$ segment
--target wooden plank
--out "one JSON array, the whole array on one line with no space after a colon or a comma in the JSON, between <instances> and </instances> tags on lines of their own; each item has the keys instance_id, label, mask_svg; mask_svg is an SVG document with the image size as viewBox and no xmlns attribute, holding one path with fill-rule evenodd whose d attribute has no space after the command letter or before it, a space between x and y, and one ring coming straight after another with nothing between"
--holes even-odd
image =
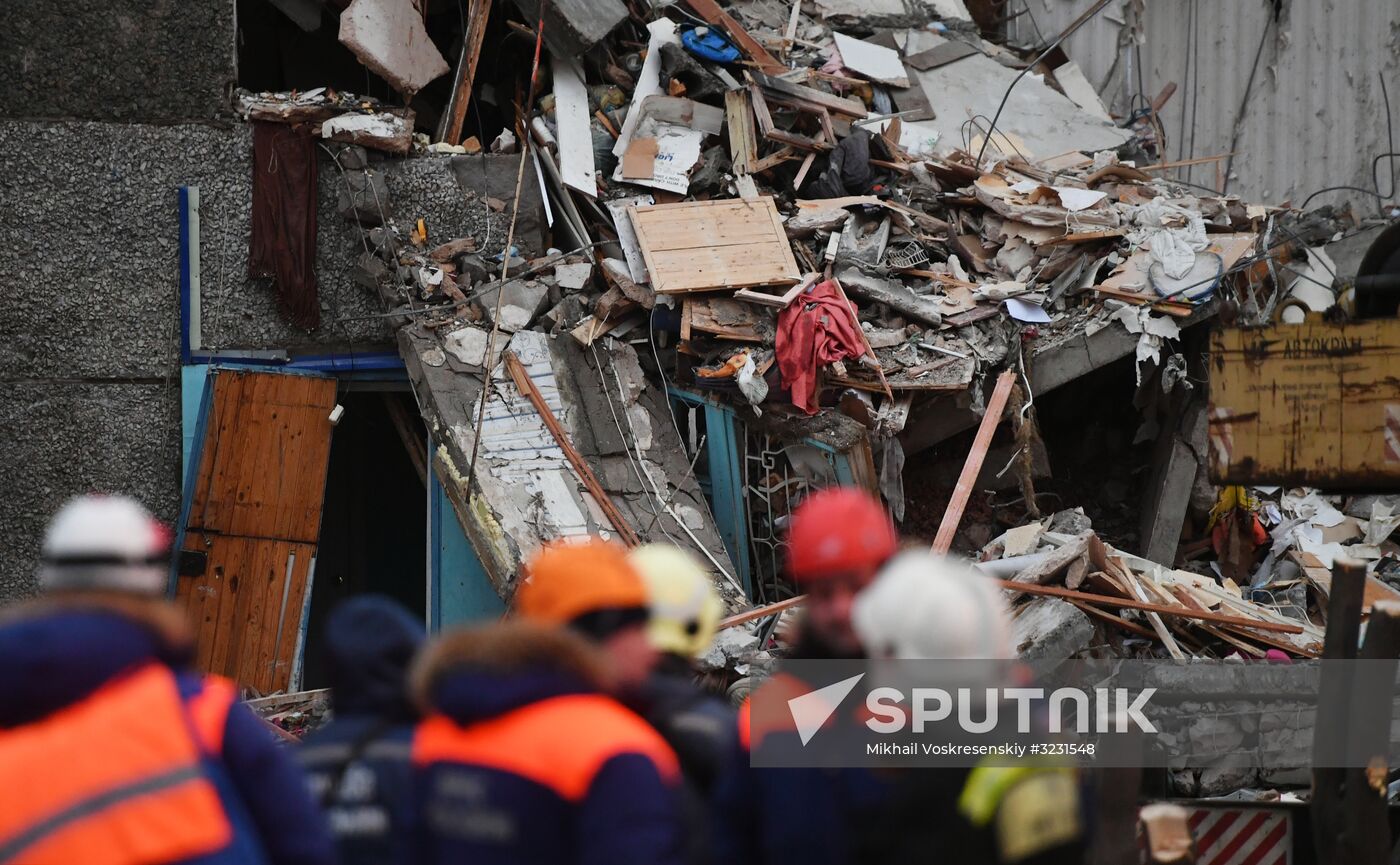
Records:
<instances>
[{"instance_id":1,"label":"wooden plank","mask_svg":"<svg viewBox=\"0 0 1400 865\"><path fill-rule=\"evenodd\" d=\"M524 365L512 351L506 350L502 355L507 370L521 395L529 400L557 443L563 451L577 475L608 519L619 536L628 547L637 547L639 539L631 527L625 520L594 474L591 468L575 448L555 415L534 383Z\"/></svg>"},{"instance_id":2,"label":"wooden plank","mask_svg":"<svg viewBox=\"0 0 1400 865\"><path fill-rule=\"evenodd\" d=\"M676 293L796 282L801 274L771 197L757 199L695 202L629 207L628 211L656 293Z\"/></svg>"},{"instance_id":3,"label":"wooden plank","mask_svg":"<svg viewBox=\"0 0 1400 865\"><path fill-rule=\"evenodd\" d=\"M741 90L726 91L725 96L726 119L733 169L736 174L744 175L751 172L751 166L757 161L756 138L754 127L754 114L747 91Z\"/></svg>"},{"instance_id":4,"label":"wooden plank","mask_svg":"<svg viewBox=\"0 0 1400 865\"><path fill-rule=\"evenodd\" d=\"M713 0L685 0L686 4L698 15L707 22L724 30L742 51L761 69L777 73L787 71L787 67L777 60L732 17Z\"/></svg>"},{"instance_id":5,"label":"wooden plank","mask_svg":"<svg viewBox=\"0 0 1400 865\"><path fill-rule=\"evenodd\" d=\"M1224 483L1304 485L1338 489L1391 490L1400 482L1400 379L1400 319L1391 318L1338 323L1310 320L1298 325L1281 324L1255 329L1226 328L1212 332L1210 346L1210 472L1213 480Z\"/></svg>"},{"instance_id":6,"label":"wooden plank","mask_svg":"<svg viewBox=\"0 0 1400 865\"><path fill-rule=\"evenodd\" d=\"M821 274L815 272L806 275L797 283L780 295L771 294L749 288L740 289L734 293L734 298L777 308L785 308L789 305L808 288L821 278Z\"/></svg>"},{"instance_id":7,"label":"wooden plank","mask_svg":"<svg viewBox=\"0 0 1400 865\"><path fill-rule=\"evenodd\" d=\"M1114 229L1103 231L1091 231L1071 233L1039 242L1037 246L1052 246L1066 244L1086 243L1100 240L1121 238L1126 234L1126 229Z\"/></svg>"},{"instance_id":8,"label":"wooden plank","mask_svg":"<svg viewBox=\"0 0 1400 865\"><path fill-rule=\"evenodd\" d=\"M721 630L758 619L767 617L795 607L803 603L807 595L799 595L794 597L745 611L722 619L717 627Z\"/></svg>"},{"instance_id":9,"label":"wooden plank","mask_svg":"<svg viewBox=\"0 0 1400 865\"><path fill-rule=\"evenodd\" d=\"M1016 373L1008 368L999 376L970 451L938 530L932 549L934 553L942 555L948 552L997 427L1000 422L1016 378ZM1016 584L1008 583L1008 587L1015 588Z\"/></svg>"},{"instance_id":10,"label":"wooden plank","mask_svg":"<svg viewBox=\"0 0 1400 865\"><path fill-rule=\"evenodd\" d=\"M443 140L451 144L460 144L467 105L471 98L475 73L480 57L491 6L490 0L470 0L468 15L468 24L458 65L449 118Z\"/></svg>"},{"instance_id":11,"label":"wooden plank","mask_svg":"<svg viewBox=\"0 0 1400 865\"><path fill-rule=\"evenodd\" d=\"M580 68L575 60L554 56L552 60L556 122L558 141L558 165L563 182L569 187L591 198L596 198L598 190L589 112L589 99Z\"/></svg>"},{"instance_id":12,"label":"wooden plank","mask_svg":"<svg viewBox=\"0 0 1400 865\"><path fill-rule=\"evenodd\" d=\"M764 89L790 99L806 103L815 108L823 108L834 113L857 119L864 118L869 114L864 104L858 100L838 96L817 89L795 84L759 71L749 73L758 85Z\"/></svg>"},{"instance_id":13,"label":"wooden plank","mask_svg":"<svg viewBox=\"0 0 1400 865\"><path fill-rule=\"evenodd\" d=\"M1158 636L1150 630L1092 605L1080 601L1070 600L1071 604L1089 616L1099 619L1136 635L1155 640Z\"/></svg>"},{"instance_id":14,"label":"wooden plank","mask_svg":"<svg viewBox=\"0 0 1400 865\"><path fill-rule=\"evenodd\" d=\"M1304 629L1299 626L1242 618L1219 613L1198 611L1185 608L1138 601L1130 598L1101 595L1048 586L1015 583L998 579L994 581L1002 588L1032 594L1080 601L1089 604L1155 612L1160 614L1195 620L1213 622L1266 631L1294 634L1303 633Z\"/></svg>"},{"instance_id":15,"label":"wooden plank","mask_svg":"<svg viewBox=\"0 0 1400 865\"><path fill-rule=\"evenodd\" d=\"M1177 644L1158 612L1148 610L1147 615L1149 622L1170 655L1176 660L1183 660L1187 657ZM1116 568L1120 577L1140 601L1148 602L1148 597L1136 574L1129 568L1122 564L1121 560L1115 557L1109 557L1110 564Z\"/></svg>"},{"instance_id":16,"label":"wooden plank","mask_svg":"<svg viewBox=\"0 0 1400 865\"><path fill-rule=\"evenodd\" d=\"M816 152L809 152L803 161L793 182L793 189L799 191L816 157Z\"/></svg>"}]
</instances>

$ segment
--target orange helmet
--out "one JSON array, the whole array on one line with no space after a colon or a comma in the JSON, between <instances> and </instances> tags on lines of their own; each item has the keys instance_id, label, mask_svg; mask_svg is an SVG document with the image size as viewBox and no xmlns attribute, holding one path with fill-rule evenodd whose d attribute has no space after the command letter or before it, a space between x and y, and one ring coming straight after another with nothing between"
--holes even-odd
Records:
<instances>
[{"instance_id":1,"label":"orange helmet","mask_svg":"<svg viewBox=\"0 0 1400 865\"><path fill-rule=\"evenodd\" d=\"M793 512L788 537L788 570L796 582L810 582L836 574L876 570L897 551L898 540L892 520L880 502L867 492L851 487L834 487L817 491L806 498Z\"/></svg>"},{"instance_id":2,"label":"orange helmet","mask_svg":"<svg viewBox=\"0 0 1400 865\"><path fill-rule=\"evenodd\" d=\"M589 614L605 611L647 610L648 597L644 582L628 560L625 548L593 536L583 540L564 539L547 543L528 559L522 569L523 581L516 591L514 605L518 614L527 619L548 624L565 625Z\"/></svg>"}]
</instances>

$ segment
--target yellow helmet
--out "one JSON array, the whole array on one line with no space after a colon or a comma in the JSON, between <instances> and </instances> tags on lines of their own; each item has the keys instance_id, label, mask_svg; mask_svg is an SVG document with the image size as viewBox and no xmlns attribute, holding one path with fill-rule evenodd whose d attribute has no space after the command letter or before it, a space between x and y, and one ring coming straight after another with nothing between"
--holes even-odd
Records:
<instances>
[{"instance_id":1,"label":"yellow helmet","mask_svg":"<svg viewBox=\"0 0 1400 865\"><path fill-rule=\"evenodd\" d=\"M627 554L632 566L641 575L646 586L651 613L648 632L652 643L659 651L690 657L698 655L708 648L716 632L723 610L723 605L707 573L689 553L669 544L654 543L639 546Z\"/></svg>"}]
</instances>

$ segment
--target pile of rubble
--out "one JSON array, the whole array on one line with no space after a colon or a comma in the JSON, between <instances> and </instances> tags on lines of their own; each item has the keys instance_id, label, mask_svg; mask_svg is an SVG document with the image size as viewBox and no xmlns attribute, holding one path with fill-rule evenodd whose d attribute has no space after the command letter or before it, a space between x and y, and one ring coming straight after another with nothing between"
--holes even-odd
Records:
<instances>
[{"instance_id":1,"label":"pile of rubble","mask_svg":"<svg viewBox=\"0 0 1400 865\"><path fill-rule=\"evenodd\" d=\"M298 125L326 143L342 176L342 212L364 230L356 277L380 298L408 365L454 504L497 587L506 595L522 550L547 537L590 529L635 542L658 532L696 547L735 606L742 604L734 567L718 537L668 414L672 386L787 424L821 412L853 419L876 446L869 476L899 517L903 509L901 432L913 415L937 413L950 393L981 414L998 371L1016 370L1008 399L1021 455L1035 450L1030 367L1047 350L1113 327L1134 345L1139 381L1157 374L1164 392L1190 376L1176 343L1184 328L1224 308L1248 320L1266 319L1311 270L1288 279L1279 269L1334 233L1285 213L1172 181L1156 107L1115 120L1064 52L1016 50L984 40L960 0L915 4L742 0L725 9L710 0L629 9L616 0L572 0L535 6L523 0L509 28L534 42L531 76L511 124L488 142L462 131L490 3L472 7L451 98L432 134L414 133L414 112L333 90L239 95L240 110L252 121ZM1252 595L1279 582L1279 549L1258 569L1269 579L1241 578L1238 555L1221 555L1223 584L1111 551L1089 536L1050 531L1035 521L1014 531L1020 553L1068 560L1025 581L1039 585L1068 572L1066 584L1148 604L1207 610L1295 629ZM518 154L515 196L482 203L511 221L505 235L438 237L441 227L385 215L386 189L365 148L397 156ZM1306 656L1314 633L1218 623L1149 611L1150 630L1074 597L1071 608L1176 652L1203 649L1203 633L1255 657L1272 647ZM451 67L433 50L378 44L389 37L353 26L364 7L408 7L390 0L357 0L342 18L341 41L408 97ZM538 232L518 231L523 185L539 185L554 247ZM1040 517L1025 468L1026 519ZM1302 546L1328 543L1279 526ZM1331 304L1331 295L1296 302L1314 309ZM1144 545L1163 559L1160 538Z\"/></svg>"}]
</instances>

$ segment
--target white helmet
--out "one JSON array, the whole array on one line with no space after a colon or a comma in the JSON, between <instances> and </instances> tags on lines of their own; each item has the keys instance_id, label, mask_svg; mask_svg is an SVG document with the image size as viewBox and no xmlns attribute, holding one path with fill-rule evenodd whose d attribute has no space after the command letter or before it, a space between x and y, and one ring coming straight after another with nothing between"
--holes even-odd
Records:
<instances>
[{"instance_id":1,"label":"white helmet","mask_svg":"<svg viewBox=\"0 0 1400 865\"><path fill-rule=\"evenodd\" d=\"M929 552L905 551L886 564L873 583L855 598L852 613L852 625L871 658L972 660L976 659L1007 660L1016 658L1011 616L1000 589L968 566Z\"/></svg>"},{"instance_id":2,"label":"white helmet","mask_svg":"<svg viewBox=\"0 0 1400 865\"><path fill-rule=\"evenodd\" d=\"M124 496L86 495L69 500L54 516L48 526L42 547L39 583L43 591L69 590L112 590L155 595L164 593L168 581L171 539L169 531L135 500Z\"/></svg>"},{"instance_id":3,"label":"white helmet","mask_svg":"<svg viewBox=\"0 0 1400 865\"><path fill-rule=\"evenodd\" d=\"M648 543L629 551L628 559L646 583L650 612L648 634L652 645L660 651L690 658L702 654L711 645L724 610L723 604L709 575L692 555L670 544Z\"/></svg>"}]
</instances>

